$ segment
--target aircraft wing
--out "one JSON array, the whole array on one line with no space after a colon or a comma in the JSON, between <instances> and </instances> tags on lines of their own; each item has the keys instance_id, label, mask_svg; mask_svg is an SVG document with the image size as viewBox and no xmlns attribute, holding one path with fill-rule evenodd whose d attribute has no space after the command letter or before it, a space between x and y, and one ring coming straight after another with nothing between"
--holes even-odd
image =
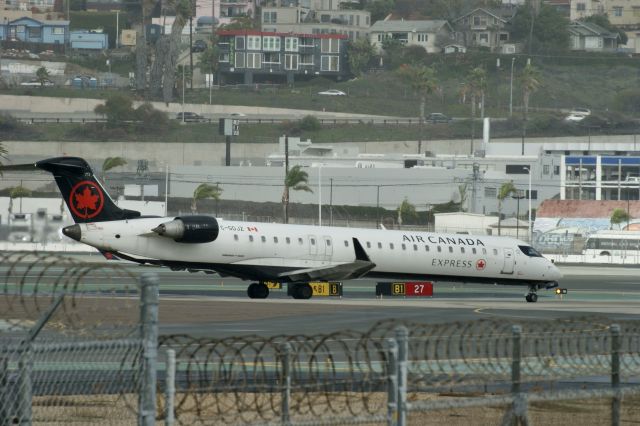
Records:
<instances>
[{"instance_id":1,"label":"aircraft wing","mask_svg":"<svg viewBox=\"0 0 640 426\"><path fill-rule=\"evenodd\" d=\"M300 281L327 280L342 280L358 278L364 275L377 265L372 262L359 242L357 238L353 238L353 242L356 258L353 262L319 268L312 268L289 271L279 274L279 278L293 282Z\"/></svg>"}]
</instances>

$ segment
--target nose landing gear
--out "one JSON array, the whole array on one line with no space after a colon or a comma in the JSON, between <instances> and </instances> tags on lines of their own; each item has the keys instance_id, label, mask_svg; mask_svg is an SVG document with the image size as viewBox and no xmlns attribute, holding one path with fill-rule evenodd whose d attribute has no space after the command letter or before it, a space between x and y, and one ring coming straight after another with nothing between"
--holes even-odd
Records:
<instances>
[{"instance_id":1,"label":"nose landing gear","mask_svg":"<svg viewBox=\"0 0 640 426\"><path fill-rule=\"evenodd\" d=\"M527 302L532 303L533 303L537 302L538 298L537 291L539 286L535 285L529 285L529 292L526 296L525 298Z\"/></svg>"}]
</instances>

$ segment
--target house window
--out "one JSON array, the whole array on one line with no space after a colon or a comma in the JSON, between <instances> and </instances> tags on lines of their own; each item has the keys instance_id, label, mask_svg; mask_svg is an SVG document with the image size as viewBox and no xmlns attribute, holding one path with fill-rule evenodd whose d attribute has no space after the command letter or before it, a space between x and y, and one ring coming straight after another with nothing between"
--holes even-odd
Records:
<instances>
[{"instance_id":1,"label":"house window","mask_svg":"<svg viewBox=\"0 0 640 426\"><path fill-rule=\"evenodd\" d=\"M235 54L235 67L238 68L245 68L245 54L242 52L240 52Z\"/></svg>"},{"instance_id":2,"label":"house window","mask_svg":"<svg viewBox=\"0 0 640 426\"><path fill-rule=\"evenodd\" d=\"M509 34L507 33L500 33L499 36L499 40L502 41L508 41L509 39Z\"/></svg>"},{"instance_id":3,"label":"house window","mask_svg":"<svg viewBox=\"0 0 640 426\"><path fill-rule=\"evenodd\" d=\"M423 33L419 33L421 34L418 34L418 41L421 42L427 42L428 40L428 34Z\"/></svg>"},{"instance_id":4,"label":"house window","mask_svg":"<svg viewBox=\"0 0 640 426\"><path fill-rule=\"evenodd\" d=\"M228 63L230 60L230 54L227 52L221 52L219 56L219 62L221 62Z\"/></svg>"},{"instance_id":5,"label":"house window","mask_svg":"<svg viewBox=\"0 0 640 426\"><path fill-rule=\"evenodd\" d=\"M40 38L42 35L42 29L39 27L29 27L28 30L27 34L29 38Z\"/></svg>"},{"instance_id":6,"label":"house window","mask_svg":"<svg viewBox=\"0 0 640 426\"><path fill-rule=\"evenodd\" d=\"M263 38L263 50L266 51L280 51L281 45L281 38L279 37L270 36L266 36L264 37Z\"/></svg>"},{"instance_id":7,"label":"house window","mask_svg":"<svg viewBox=\"0 0 640 426\"><path fill-rule=\"evenodd\" d=\"M298 68L298 64L299 56L296 54L285 54L285 69L288 70L297 70Z\"/></svg>"},{"instance_id":8,"label":"house window","mask_svg":"<svg viewBox=\"0 0 640 426\"><path fill-rule=\"evenodd\" d=\"M63 27L53 27L52 30L52 34L55 35L64 35L65 33L65 28Z\"/></svg>"},{"instance_id":9,"label":"house window","mask_svg":"<svg viewBox=\"0 0 640 426\"><path fill-rule=\"evenodd\" d=\"M537 200L537 190L532 190L531 193L531 199L533 200ZM528 199L529 199L529 192L527 189L525 192L525 198Z\"/></svg>"},{"instance_id":10,"label":"house window","mask_svg":"<svg viewBox=\"0 0 640 426\"><path fill-rule=\"evenodd\" d=\"M339 57L337 56L328 56L324 55L322 56L321 57L321 71L339 71Z\"/></svg>"},{"instance_id":11,"label":"house window","mask_svg":"<svg viewBox=\"0 0 640 426\"><path fill-rule=\"evenodd\" d=\"M245 40L244 36L236 36L235 39L235 49L238 50L244 50L245 48Z\"/></svg>"},{"instance_id":12,"label":"house window","mask_svg":"<svg viewBox=\"0 0 640 426\"><path fill-rule=\"evenodd\" d=\"M559 175L560 173L560 166L554 166L554 175Z\"/></svg>"},{"instance_id":13,"label":"house window","mask_svg":"<svg viewBox=\"0 0 640 426\"><path fill-rule=\"evenodd\" d=\"M277 23L277 12L273 11L268 11L263 13L263 23L269 24L273 24Z\"/></svg>"},{"instance_id":14,"label":"house window","mask_svg":"<svg viewBox=\"0 0 640 426\"><path fill-rule=\"evenodd\" d=\"M296 37L286 37L285 40L285 51L290 52L297 52L298 50L299 39Z\"/></svg>"},{"instance_id":15,"label":"house window","mask_svg":"<svg viewBox=\"0 0 640 426\"><path fill-rule=\"evenodd\" d=\"M277 53L264 53L264 56L263 63L274 64L280 64L280 55Z\"/></svg>"},{"instance_id":16,"label":"house window","mask_svg":"<svg viewBox=\"0 0 640 426\"><path fill-rule=\"evenodd\" d=\"M325 23L326 23L330 22L331 18L332 17L328 14L322 14L320 17L320 22Z\"/></svg>"},{"instance_id":17,"label":"house window","mask_svg":"<svg viewBox=\"0 0 640 426\"><path fill-rule=\"evenodd\" d=\"M543 165L543 174L548 175L550 171L550 169L549 165Z\"/></svg>"},{"instance_id":18,"label":"house window","mask_svg":"<svg viewBox=\"0 0 640 426\"><path fill-rule=\"evenodd\" d=\"M259 36L247 36L247 50L261 50L261 37Z\"/></svg>"},{"instance_id":19,"label":"house window","mask_svg":"<svg viewBox=\"0 0 640 426\"><path fill-rule=\"evenodd\" d=\"M624 7L618 6L614 6L613 9L613 15L617 17L621 17L622 16L623 8Z\"/></svg>"},{"instance_id":20,"label":"house window","mask_svg":"<svg viewBox=\"0 0 640 426\"><path fill-rule=\"evenodd\" d=\"M331 38L332 39L326 38L321 40L321 53L339 53L339 44L340 40Z\"/></svg>"},{"instance_id":21,"label":"house window","mask_svg":"<svg viewBox=\"0 0 640 426\"><path fill-rule=\"evenodd\" d=\"M632 11L633 17L640 17L640 7L634 6L632 6Z\"/></svg>"},{"instance_id":22,"label":"house window","mask_svg":"<svg viewBox=\"0 0 640 426\"><path fill-rule=\"evenodd\" d=\"M473 26L485 26L487 25L487 21L486 17L482 16L474 16L473 19Z\"/></svg>"},{"instance_id":23,"label":"house window","mask_svg":"<svg viewBox=\"0 0 640 426\"><path fill-rule=\"evenodd\" d=\"M262 66L262 54L260 53L247 53L247 57L246 68L256 69L260 69Z\"/></svg>"},{"instance_id":24,"label":"house window","mask_svg":"<svg viewBox=\"0 0 640 426\"><path fill-rule=\"evenodd\" d=\"M489 37L488 33L480 33L479 35L479 39L480 43L488 43Z\"/></svg>"},{"instance_id":25,"label":"house window","mask_svg":"<svg viewBox=\"0 0 640 426\"><path fill-rule=\"evenodd\" d=\"M579 11L585 11L586 9L586 4L584 3L577 3L576 6L576 10Z\"/></svg>"},{"instance_id":26,"label":"house window","mask_svg":"<svg viewBox=\"0 0 640 426\"><path fill-rule=\"evenodd\" d=\"M23 25L18 25L16 28L16 32L20 33L24 33L26 29L27 28Z\"/></svg>"}]
</instances>

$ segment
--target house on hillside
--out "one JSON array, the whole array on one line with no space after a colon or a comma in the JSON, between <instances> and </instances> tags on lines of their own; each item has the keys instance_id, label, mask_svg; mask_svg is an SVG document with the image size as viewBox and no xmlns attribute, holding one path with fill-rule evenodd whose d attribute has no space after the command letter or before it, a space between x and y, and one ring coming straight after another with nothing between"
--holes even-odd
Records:
<instances>
[{"instance_id":1,"label":"house on hillside","mask_svg":"<svg viewBox=\"0 0 640 426\"><path fill-rule=\"evenodd\" d=\"M570 44L570 50L598 51L616 51L620 37L617 32L612 32L594 23L582 21L576 21L569 24Z\"/></svg>"},{"instance_id":2,"label":"house on hillside","mask_svg":"<svg viewBox=\"0 0 640 426\"><path fill-rule=\"evenodd\" d=\"M514 8L495 10L483 8L478 8L468 13L461 16L453 21L453 26L456 32L456 38L458 42L468 47L481 47L486 48L493 52L499 51L501 46L509 41L510 35L506 27L514 12Z\"/></svg>"},{"instance_id":3,"label":"house on hillside","mask_svg":"<svg viewBox=\"0 0 640 426\"><path fill-rule=\"evenodd\" d=\"M29 17L22 17L11 21L0 23L0 39L4 40L31 43L56 44L67 45L69 41L69 21L65 20L39 20Z\"/></svg>"},{"instance_id":4,"label":"house on hillside","mask_svg":"<svg viewBox=\"0 0 640 426\"><path fill-rule=\"evenodd\" d=\"M455 39L453 29L447 21L443 20L382 20L375 23L371 26L369 36L372 45L381 51L384 40L392 39L397 40L407 46L421 46L429 53L440 53L445 45L450 44Z\"/></svg>"}]
</instances>

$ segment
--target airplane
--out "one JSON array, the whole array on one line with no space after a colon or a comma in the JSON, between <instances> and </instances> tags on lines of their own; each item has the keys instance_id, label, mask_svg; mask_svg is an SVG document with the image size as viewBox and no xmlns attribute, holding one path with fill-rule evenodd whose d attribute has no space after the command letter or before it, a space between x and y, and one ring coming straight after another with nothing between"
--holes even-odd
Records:
<instances>
[{"instance_id":1,"label":"airplane","mask_svg":"<svg viewBox=\"0 0 640 426\"><path fill-rule=\"evenodd\" d=\"M127 261L168 267L174 270L203 271L252 281L247 288L248 298L265 299L269 294L268 281L287 283L294 299L310 299L313 293L309 283L314 281L345 280L365 277L527 286L526 302L537 302L537 290L556 288L562 275L553 262L545 258L529 244L513 238L456 234L281 224L231 221L204 215L190 215L170 217L144 216L136 211L119 208L111 199L85 160L78 157L58 157L39 161L34 164L4 166L3 170L30 170L39 169L52 173L75 223L61 230L65 236Z\"/></svg>"}]
</instances>

